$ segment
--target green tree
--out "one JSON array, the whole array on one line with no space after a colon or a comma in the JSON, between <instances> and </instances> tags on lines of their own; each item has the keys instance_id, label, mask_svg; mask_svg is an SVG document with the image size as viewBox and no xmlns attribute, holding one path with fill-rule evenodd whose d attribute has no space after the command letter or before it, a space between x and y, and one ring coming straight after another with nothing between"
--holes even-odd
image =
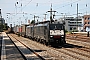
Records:
<instances>
[{"instance_id":1,"label":"green tree","mask_svg":"<svg viewBox=\"0 0 90 60\"><path fill-rule=\"evenodd\" d=\"M4 25L3 23L3 30L8 30L8 27L6 22Z\"/></svg>"},{"instance_id":2,"label":"green tree","mask_svg":"<svg viewBox=\"0 0 90 60\"><path fill-rule=\"evenodd\" d=\"M0 31L3 31L3 24L0 24Z\"/></svg>"}]
</instances>

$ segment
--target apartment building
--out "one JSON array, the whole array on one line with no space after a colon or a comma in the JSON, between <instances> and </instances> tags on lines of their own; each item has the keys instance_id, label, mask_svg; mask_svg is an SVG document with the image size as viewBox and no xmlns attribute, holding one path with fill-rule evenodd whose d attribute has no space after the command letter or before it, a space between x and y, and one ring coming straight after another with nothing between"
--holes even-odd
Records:
<instances>
[{"instance_id":1,"label":"apartment building","mask_svg":"<svg viewBox=\"0 0 90 60\"><path fill-rule=\"evenodd\" d=\"M65 22L65 29L68 31L76 30L81 31L83 31L83 27L84 21L83 16L79 16L77 20L77 17L73 18L75 17L66 17L58 19L61 21L64 20Z\"/></svg>"},{"instance_id":2,"label":"apartment building","mask_svg":"<svg viewBox=\"0 0 90 60\"><path fill-rule=\"evenodd\" d=\"M90 31L90 15L84 15L84 31Z\"/></svg>"}]
</instances>

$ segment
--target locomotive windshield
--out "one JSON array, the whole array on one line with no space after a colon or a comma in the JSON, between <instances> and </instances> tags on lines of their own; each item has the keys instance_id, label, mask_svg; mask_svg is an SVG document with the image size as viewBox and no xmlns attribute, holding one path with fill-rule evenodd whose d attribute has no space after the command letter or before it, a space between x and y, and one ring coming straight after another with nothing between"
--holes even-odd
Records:
<instances>
[{"instance_id":1,"label":"locomotive windshield","mask_svg":"<svg viewBox=\"0 0 90 60\"><path fill-rule=\"evenodd\" d=\"M63 30L64 28L63 24L50 24L50 30Z\"/></svg>"}]
</instances>

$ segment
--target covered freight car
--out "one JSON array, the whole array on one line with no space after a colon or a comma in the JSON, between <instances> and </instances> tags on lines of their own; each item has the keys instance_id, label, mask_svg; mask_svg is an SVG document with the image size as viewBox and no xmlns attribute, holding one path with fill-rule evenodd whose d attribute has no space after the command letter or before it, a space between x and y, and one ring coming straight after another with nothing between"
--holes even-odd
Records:
<instances>
[{"instance_id":1,"label":"covered freight car","mask_svg":"<svg viewBox=\"0 0 90 60\"><path fill-rule=\"evenodd\" d=\"M25 37L26 35L26 27L29 25L25 24L22 24L21 27L21 33L20 31L21 36Z\"/></svg>"},{"instance_id":2,"label":"covered freight car","mask_svg":"<svg viewBox=\"0 0 90 60\"><path fill-rule=\"evenodd\" d=\"M26 37L33 39L34 37L34 25L29 25L31 26L27 26L26 29Z\"/></svg>"},{"instance_id":3,"label":"covered freight car","mask_svg":"<svg viewBox=\"0 0 90 60\"><path fill-rule=\"evenodd\" d=\"M22 30L20 25L17 25L13 27L13 30L15 34L20 35L21 30Z\"/></svg>"},{"instance_id":4,"label":"covered freight car","mask_svg":"<svg viewBox=\"0 0 90 60\"><path fill-rule=\"evenodd\" d=\"M12 30L14 30L12 26L11 29L9 26L7 34L8 33L14 33L14 31Z\"/></svg>"}]
</instances>

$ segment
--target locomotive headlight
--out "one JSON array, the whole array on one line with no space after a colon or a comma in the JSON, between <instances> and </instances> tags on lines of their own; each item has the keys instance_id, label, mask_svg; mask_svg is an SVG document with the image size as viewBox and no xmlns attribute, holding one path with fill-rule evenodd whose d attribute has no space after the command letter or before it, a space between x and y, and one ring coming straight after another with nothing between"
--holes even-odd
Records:
<instances>
[{"instance_id":1,"label":"locomotive headlight","mask_svg":"<svg viewBox=\"0 0 90 60\"><path fill-rule=\"evenodd\" d=\"M54 36L49 36L52 38Z\"/></svg>"},{"instance_id":2,"label":"locomotive headlight","mask_svg":"<svg viewBox=\"0 0 90 60\"><path fill-rule=\"evenodd\" d=\"M65 36L60 36L63 37Z\"/></svg>"}]
</instances>

